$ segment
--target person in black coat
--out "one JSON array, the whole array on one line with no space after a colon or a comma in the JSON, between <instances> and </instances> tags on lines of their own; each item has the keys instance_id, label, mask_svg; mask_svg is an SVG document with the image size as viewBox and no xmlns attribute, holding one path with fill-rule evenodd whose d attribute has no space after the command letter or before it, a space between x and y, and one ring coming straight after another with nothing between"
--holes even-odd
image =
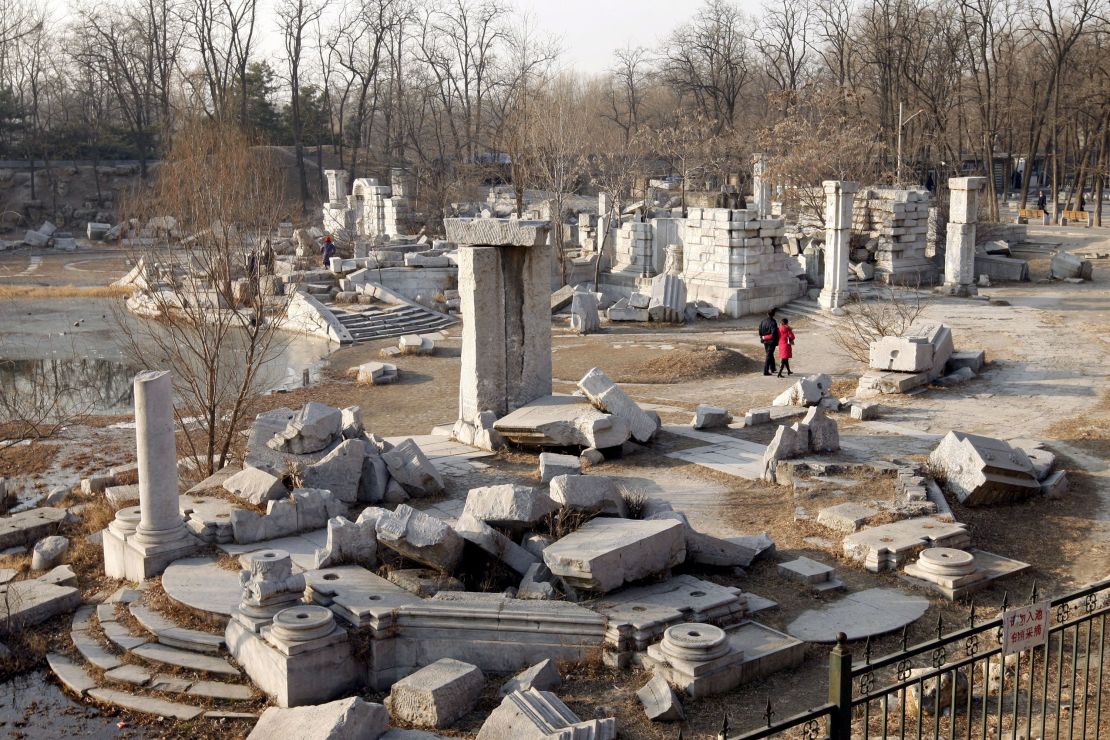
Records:
<instances>
[{"instance_id":1,"label":"person in black coat","mask_svg":"<svg viewBox=\"0 0 1110 740\"><path fill-rule=\"evenodd\" d=\"M765 351L765 361L763 373L766 376L776 373L775 352L779 342L779 329L775 316L775 312L773 308L760 323L758 332Z\"/></svg>"}]
</instances>

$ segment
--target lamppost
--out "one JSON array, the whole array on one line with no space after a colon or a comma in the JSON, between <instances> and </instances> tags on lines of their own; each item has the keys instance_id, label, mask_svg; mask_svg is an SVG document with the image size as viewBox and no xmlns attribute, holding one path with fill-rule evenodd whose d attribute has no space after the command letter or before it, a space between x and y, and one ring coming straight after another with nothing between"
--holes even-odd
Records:
<instances>
[{"instance_id":1,"label":"lamppost","mask_svg":"<svg viewBox=\"0 0 1110 740\"><path fill-rule=\"evenodd\" d=\"M907 118L903 119L903 104L900 100L899 105L899 117L897 141L896 170L896 185L902 185L902 152L903 130L904 125L908 124L912 119L924 112L923 109L916 112Z\"/></svg>"}]
</instances>

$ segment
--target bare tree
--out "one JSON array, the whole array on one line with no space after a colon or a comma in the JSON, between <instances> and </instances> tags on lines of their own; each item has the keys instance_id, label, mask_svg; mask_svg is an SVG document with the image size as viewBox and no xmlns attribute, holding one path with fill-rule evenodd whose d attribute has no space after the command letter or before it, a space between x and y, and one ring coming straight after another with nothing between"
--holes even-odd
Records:
<instances>
[{"instance_id":1,"label":"bare tree","mask_svg":"<svg viewBox=\"0 0 1110 740\"><path fill-rule=\"evenodd\" d=\"M733 127L743 90L753 76L748 39L752 36L749 24L738 8L725 0L707 0L691 22L677 29L665 44L661 66L666 80L679 94L691 96L703 117L716 122L718 130Z\"/></svg>"},{"instance_id":2,"label":"bare tree","mask_svg":"<svg viewBox=\"0 0 1110 740\"><path fill-rule=\"evenodd\" d=\"M303 0L283 0L276 11L282 29L287 61L288 78L290 86L291 99L290 104L292 133L302 208L308 210L309 194L304 155L303 130L301 104L301 87L302 59L307 29L321 18L327 2L317 4Z\"/></svg>"},{"instance_id":3,"label":"bare tree","mask_svg":"<svg viewBox=\"0 0 1110 740\"><path fill-rule=\"evenodd\" d=\"M176 411L188 454L200 471L210 474L225 464L241 422L246 419L260 390L260 370L279 348L278 330L288 305L284 298L271 298L249 271L249 252L261 247L286 209L279 171L264 149L256 150L244 132L230 124L192 123L176 137L151 186L124 205L124 214L148 223L151 218L175 218L170 244L143 249L132 256L147 275L127 303L131 310L157 318L143 323L119 321L130 361L144 369L173 368L178 405Z\"/></svg>"},{"instance_id":4,"label":"bare tree","mask_svg":"<svg viewBox=\"0 0 1110 740\"><path fill-rule=\"evenodd\" d=\"M648 50L642 47L629 47L615 51L616 63L609 73L608 100L608 112L604 116L621 129L626 148L640 124L648 73Z\"/></svg>"},{"instance_id":5,"label":"bare tree","mask_svg":"<svg viewBox=\"0 0 1110 740\"><path fill-rule=\"evenodd\" d=\"M919 291L902 289L889 286L882 300L868 300L852 293L852 299L845 308L845 320L833 326L833 335L837 344L846 356L866 364L870 362L870 343L884 336L899 337L904 336L927 308L927 298Z\"/></svg>"},{"instance_id":6,"label":"bare tree","mask_svg":"<svg viewBox=\"0 0 1110 740\"><path fill-rule=\"evenodd\" d=\"M813 20L812 8L808 0L778 0L777 4L769 4L765 7L755 44L766 62L765 69L779 91L795 91L803 79L810 49Z\"/></svg>"}]
</instances>

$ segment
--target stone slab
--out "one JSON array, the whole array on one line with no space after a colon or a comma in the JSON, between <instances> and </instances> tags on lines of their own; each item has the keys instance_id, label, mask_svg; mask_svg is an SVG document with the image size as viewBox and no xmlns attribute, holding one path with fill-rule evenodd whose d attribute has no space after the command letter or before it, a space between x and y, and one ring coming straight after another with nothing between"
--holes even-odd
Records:
<instances>
[{"instance_id":1,"label":"stone slab","mask_svg":"<svg viewBox=\"0 0 1110 740\"><path fill-rule=\"evenodd\" d=\"M359 697L351 697L319 705L291 708L271 707L266 709L249 735L248 740L349 740L371 740L380 737L387 728L389 719L387 711L381 704L367 702Z\"/></svg>"},{"instance_id":2,"label":"stone slab","mask_svg":"<svg viewBox=\"0 0 1110 740\"><path fill-rule=\"evenodd\" d=\"M141 713L164 717L170 717L181 720L191 720L202 714L203 710L199 707L195 707L146 696L141 696L106 688L96 688L87 692L87 696L100 701Z\"/></svg>"},{"instance_id":3,"label":"stone slab","mask_svg":"<svg viewBox=\"0 0 1110 740\"><path fill-rule=\"evenodd\" d=\"M221 675L240 676L239 670L222 658L214 656L200 654L159 644L149 643L132 649L131 653L149 661L191 670Z\"/></svg>"},{"instance_id":4,"label":"stone slab","mask_svg":"<svg viewBox=\"0 0 1110 740\"><path fill-rule=\"evenodd\" d=\"M672 519L649 521L614 519L595 519L544 549L544 560L552 572L573 587L590 591L609 592L625 583L634 581L666 571L685 561L685 525Z\"/></svg>"},{"instance_id":5,"label":"stone slab","mask_svg":"<svg viewBox=\"0 0 1110 740\"><path fill-rule=\"evenodd\" d=\"M45 507L20 512L0 519L0 550L21 546L30 546L44 537L56 534L66 515L66 510L57 508Z\"/></svg>"},{"instance_id":6,"label":"stone slab","mask_svg":"<svg viewBox=\"0 0 1110 740\"><path fill-rule=\"evenodd\" d=\"M806 642L831 643L836 641L838 633L844 633L850 642L888 633L900 629L922 617L930 606L928 599L891 588L873 588L847 596L826 606L805 611L787 626L787 633Z\"/></svg>"},{"instance_id":7,"label":"stone slab","mask_svg":"<svg viewBox=\"0 0 1110 740\"><path fill-rule=\"evenodd\" d=\"M873 572L878 572L895 569L925 547L948 547L962 549L970 545L970 536L965 525L957 522L949 522L933 517L918 517L864 529L845 537L842 544L845 555L855 560L862 561L864 567Z\"/></svg>"},{"instance_id":8,"label":"stone slab","mask_svg":"<svg viewBox=\"0 0 1110 740\"><path fill-rule=\"evenodd\" d=\"M481 670L471 664L451 659L441 659L419 670L394 684L387 702L391 715L405 723L419 727L438 728L449 727L471 711L476 704L482 692L485 680Z\"/></svg>"},{"instance_id":9,"label":"stone slab","mask_svg":"<svg viewBox=\"0 0 1110 740\"><path fill-rule=\"evenodd\" d=\"M212 557L180 559L167 568L162 577L162 585L168 596L176 602L200 611L227 617L238 607L242 591L238 572L225 569L219 566Z\"/></svg>"}]
</instances>

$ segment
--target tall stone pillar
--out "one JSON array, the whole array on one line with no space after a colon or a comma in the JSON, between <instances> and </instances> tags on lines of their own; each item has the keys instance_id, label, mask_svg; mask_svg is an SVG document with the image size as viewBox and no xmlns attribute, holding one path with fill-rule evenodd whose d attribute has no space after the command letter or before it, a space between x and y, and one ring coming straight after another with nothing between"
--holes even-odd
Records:
<instances>
[{"instance_id":1,"label":"tall stone pillar","mask_svg":"<svg viewBox=\"0 0 1110 740\"><path fill-rule=\"evenodd\" d=\"M949 178L950 203L946 242L944 291L952 295L965 296L976 294L975 279L975 254L978 193L985 181L984 177Z\"/></svg>"},{"instance_id":2,"label":"tall stone pillar","mask_svg":"<svg viewBox=\"0 0 1110 740\"><path fill-rule=\"evenodd\" d=\"M134 522L134 508L118 512L115 522L102 532L106 573L139 582L160 573L174 560L190 555L200 544L186 529L180 511L178 484L172 381L169 371L147 371L135 376L134 395L136 426L136 444L139 490L138 523Z\"/></svg>"},{"instance_id":3,"label":"tall stone pillar","mask_svg":"<svg viewBox=\"0 0 1110 740\"><path fill-rule=\"evenodd\" d=\"M766 175L766 154L758 153L753 156L753 187L754 207L759 219L765 219L770 217L771 209L771 187Z\"/></svg>"},{"instance_id":4,"label":"tall stone pillar","mask_svg":"<svg viewBox=\"0 0 1110 740\"><path fill-rule=\"evenodd\" d=\"M858 183L841 181L824 181L823 186L826 196L826 229L824 282L818 301L822 308L834 311L841 308L846 302L849 294L848 287L848 273L850 249L850 237L853 218L853 196L858 190Z\"/></svg>"},{"instance_id":5,"label":"tall stone pillar","mask_svg":"<svg viewBox=\"0 0 1110 740\"><path fill-rule=\"evenodd\" d=\"M446 219L447 240L459 246L459 284L463 330L459 398L459 417L454 436L467 444L488 445L481 432L490 430L492 421L552 392L552 372L550 306L550 270L552 250L548 243L548 222L501 219Z\"/></svg>"}]
</instances>

